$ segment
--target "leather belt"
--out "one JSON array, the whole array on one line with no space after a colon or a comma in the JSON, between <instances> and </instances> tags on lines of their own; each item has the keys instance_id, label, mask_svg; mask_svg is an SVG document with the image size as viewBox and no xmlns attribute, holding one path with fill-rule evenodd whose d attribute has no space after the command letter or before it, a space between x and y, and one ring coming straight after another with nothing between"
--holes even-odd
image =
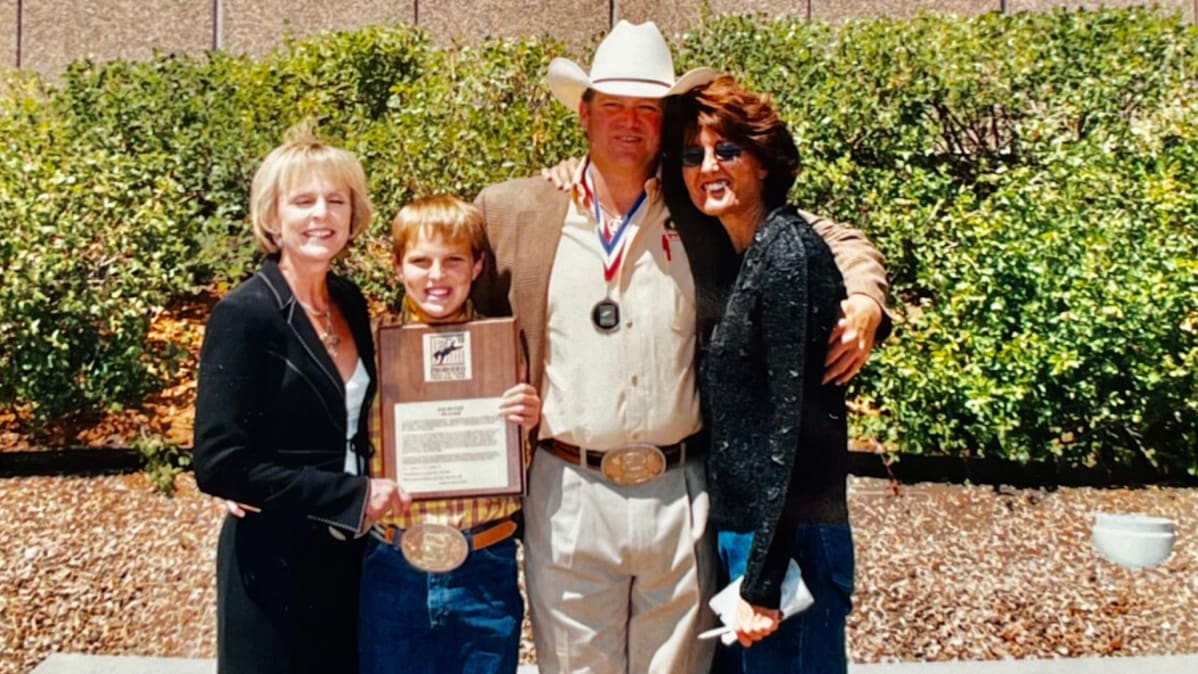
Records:
<instances>
[{"instance_id":1,"label":"leather belt","mask_svg":"<svg viewBox=\"0 0 1198 674\"><path fill-rule=\"evenodd\" d=\"M585 462L588 467L600 470L606 451L584 449L577 446L554 439L543 439L538 442L539 447L565 461L576 464L582 464L581 454L585 451ZM683 454L683 445L692 438L687 438L682 441L674 444L657 446L664 456L669 467L673 467L677 465Z\"/></svg>"},{"instance_id":2,"label":"leather belt","mask_svg":"<svg viewBox=\"0 0 1198 674\"><path fill-rule=\"evenodd\" d=\"M659 478L669 469L679 464L685 454L685 445L692 438L671 445L659 446L643 443L632 443L603 451L589 450L554 439L543 440L538 443L541 448L566 462L584 466L598 471L609 482L623 487L636 486L651 482Z\"/></svg>"},{"instance_id":3,"label":"leather belt","mask_svg":"<svg viewBox=\"0 0 1198 674\"><path fill-rule=\"evenodd\" d=\"M514 535L518 529L517 523L510 517L505 517L500 519L489 521L461 531L469 544L471 550L480 550L507 539ZM392 546L397 546L404 532L400 527L393 525L384 525L375 528L379 535L375 537Z\"/></svg>"}]
</instances>

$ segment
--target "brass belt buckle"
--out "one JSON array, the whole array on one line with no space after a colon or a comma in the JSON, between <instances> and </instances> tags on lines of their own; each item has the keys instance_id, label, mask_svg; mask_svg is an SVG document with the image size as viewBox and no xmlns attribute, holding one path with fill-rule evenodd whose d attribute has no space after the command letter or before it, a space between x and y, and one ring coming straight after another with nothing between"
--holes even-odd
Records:
<instances>
[{"instance_id":1,"label":"brass belt buckle","mask_svg":"<svg viewBox=\"0 0 1198 674\"><path fill-rule=\"evenodd\" d=\"M667 462L664 454L657 446L649 444L629 444L609 450L604 453L600 466L601 473L612 483L623 486L633 486L648 483L661 476L665 471Z\"/></svg>"},{"instance_id":2,"label":"brass belt buckle","mask_svg":"<svg viewBox=\"0 0 1198 674\"><path fill-rule=\"evenodd\" d=\"M400 540L400 549L406 560L413 566L423 571L433 573L441 573L454 570L463 564L469 552L469 546L465 535L458 529L444 524L422 523L405 530Z\"/></svg>"}]
</instances>

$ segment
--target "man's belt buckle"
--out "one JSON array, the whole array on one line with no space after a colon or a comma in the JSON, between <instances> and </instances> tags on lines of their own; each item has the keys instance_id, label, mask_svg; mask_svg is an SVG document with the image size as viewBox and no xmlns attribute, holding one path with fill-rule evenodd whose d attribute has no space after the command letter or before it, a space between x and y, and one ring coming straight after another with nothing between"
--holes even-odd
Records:
<instances>
[{"instance_id":1,"label":"man's belt buckle","mask_svg":"<svg viewBox=\"0 0 1198 674\"><path fill-rule=\"evenodd\" d=\"M605 478L615 484L623 486L633 486L648 483L659 477L665 472L667 464L665 455L657 446L649 444L629 444L606 451L601 461L600 469Z\"/></svg>"},{"instance_id":2,"label":"man's belt buckle","mask_svg":"<svg viewBox=\"0 0 1198 674\"><path fill-rule=\"evenodd\" d=\"M405 558L412 566L426 572L437 573L452 571L463 564L469 552L469 544L464 534L456 528L444 524L422 523L406 529L400 539L400 549Z\"/></svg>"}]
</instances>

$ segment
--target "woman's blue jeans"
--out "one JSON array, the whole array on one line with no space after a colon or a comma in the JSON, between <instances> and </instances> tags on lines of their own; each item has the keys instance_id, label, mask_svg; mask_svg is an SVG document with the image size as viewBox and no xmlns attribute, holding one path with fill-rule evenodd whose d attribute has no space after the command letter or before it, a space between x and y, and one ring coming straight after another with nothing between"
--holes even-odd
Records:
<instances>
[{"instance_id":1,"label":"woman's blue jeans","mask_svg":"<svg viewBox=\"0 0 1198 674\"><path fill-rule=\"evenodd\" d=\"M464 565L448 573L427 573L411 567L397 548L372 540L364 557L360 594L359 649L361 674L514 674L517 670L521 629L524 607L518 588L515 538L510 538L470 553Z\"/></svg>"},{"instance_id":2,"label":"woman's blue jeans","mask_svg":"<svg viewBox=\"0 0 1198 674\"><path fill-rule=\"evenodd\" d=\"M803 613L784 619L776 632L746 649L737 644L721 648L717 656L717 670L723 674L845 674L847 667L845 632L846 617L850 611L855 565L851 529L848 524L803 523L796 528L794 544L791 554L801 569L804 581L813 595L814 604ZM743 575L754 534L719 530L718 542L722 571L731 579Z\"/></svg>"}]
</instances>

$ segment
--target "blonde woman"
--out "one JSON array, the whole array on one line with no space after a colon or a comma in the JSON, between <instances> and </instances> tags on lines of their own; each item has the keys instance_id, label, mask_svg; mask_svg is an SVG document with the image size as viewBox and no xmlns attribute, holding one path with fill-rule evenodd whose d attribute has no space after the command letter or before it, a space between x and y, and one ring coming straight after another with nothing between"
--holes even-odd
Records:
<instances>
[{"instance_id":1,"label":"blonde woman","mask_svg":"<svg viewBox=\"0 0 1198 674\"><path fill-rule=\"evenodd\" d=\"M256 173L251 190L251 220L258 243L267 256L259 271L216 304L208 321L200 358L196 412L194 463L198 486L205 492L246 505L244 517L227 516L220 534L217 563L219 673L356 672L356 620L363 533L372 521L405 510L410 500L393 481L369 477L367 418L376 384L372 339L366 304L356 285L329 272L331 263L368 226L372 212L361 164L352 154L320 142L302 132L270 152Z\"/></svg>"}]
</instances>

